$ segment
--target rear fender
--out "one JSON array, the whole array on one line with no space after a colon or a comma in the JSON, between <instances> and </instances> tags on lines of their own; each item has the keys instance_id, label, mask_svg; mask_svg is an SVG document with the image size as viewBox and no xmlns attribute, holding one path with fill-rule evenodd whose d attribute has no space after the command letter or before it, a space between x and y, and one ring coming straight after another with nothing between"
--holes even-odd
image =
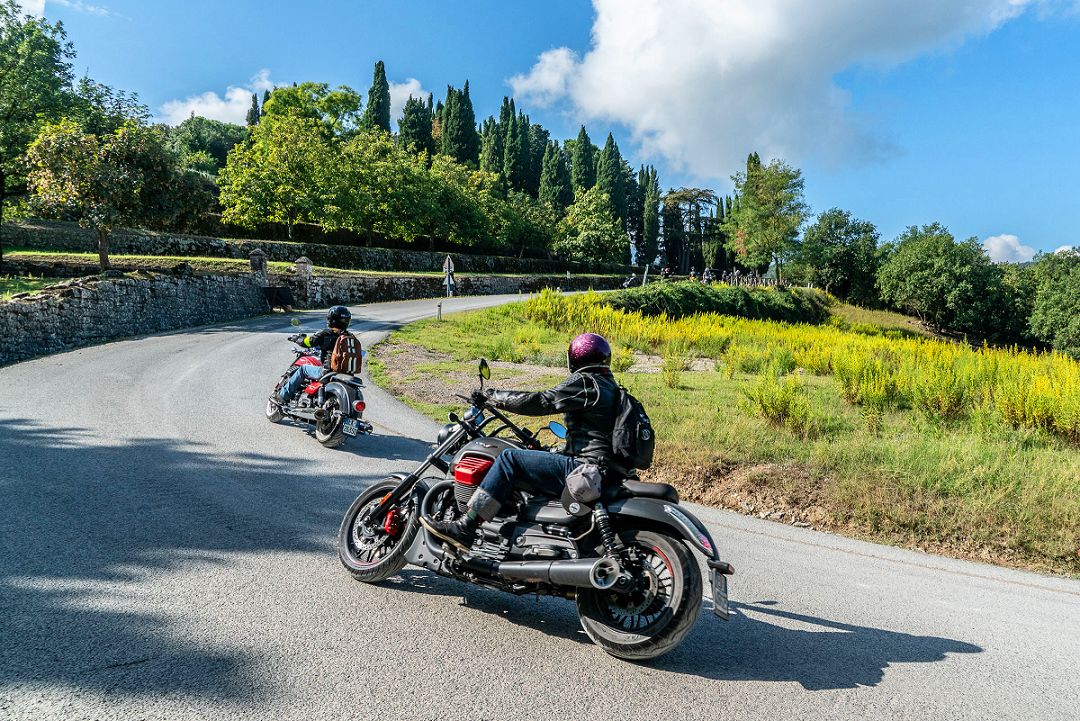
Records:
<instances>
[{"instance_id":1,"label":"rear fender","mask_svg":"<svg viewBox=\"0 0 1080 721\"><path fill-rule=\"evenodd\" d=\"M677 537L681 537L711 560L718 561L718 551L708 530L694 515L678 504L656 499L638 498L629 498L615 501L607 506L608 512L618 526L621 519L625 525L632 525L634 519L645 520L652 524L660 525L672 530Z\"/></svg>"},{"instance_id":2,"label":"rear fender","mask_svg":"<svg viewBox=\"0 0 1080 721\"><path fill-rule=\"evenodd\" d=\"M323 403L331 397L336 397L344 415L351 417L354 413L352 404L356 399L354 390L346 384L339 382L332 382L325 385L323 389Z\"/></svg>"}]
</instances>

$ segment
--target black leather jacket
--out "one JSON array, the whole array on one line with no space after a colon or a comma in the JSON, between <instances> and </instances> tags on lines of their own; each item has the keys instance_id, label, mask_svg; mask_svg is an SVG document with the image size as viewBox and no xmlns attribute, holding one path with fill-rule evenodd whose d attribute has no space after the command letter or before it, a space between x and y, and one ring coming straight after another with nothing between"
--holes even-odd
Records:
<instances>
[{"instance_id":1,"label":"black leather jacket","mask_svg":"<svg viewBox=\"0 0 1080 721\"><path fill-rule=\"evenodd\" d=\"M612 436L619 403L619 388L610 371L602 366L574 373L555 388L541 392L503 391L490 391L491 402L498 408L522 415L539 416L562 412L567 430L564 454L604 466L617 467L612 448Z\"/></svg>"}]
</instances>

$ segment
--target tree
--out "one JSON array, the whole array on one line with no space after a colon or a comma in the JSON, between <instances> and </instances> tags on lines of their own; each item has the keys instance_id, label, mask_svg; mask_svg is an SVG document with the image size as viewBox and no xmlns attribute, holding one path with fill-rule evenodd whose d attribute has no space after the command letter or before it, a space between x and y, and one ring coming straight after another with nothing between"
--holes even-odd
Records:
<instances>
[{"instance_id":1,"label":"tree","mask_svg":"<svg viewBox=\"0 0 1080 721\"><path fill-rule=\"evenodd\" d=\"M251 98L251 105L246 116L246 126L251 127L258 124L261 114L257 93L252 93Z\"/></svg>"},{"instance_id":2,"label":"tree","mask_svg":"<svg viewBox=\"0 0 1080 721\"><path fill-rule=\"evenodd\" d=\"M580 191L590 190L596 184L596 148L591 141L584 126L582 126L574 143L571 154L571 177L575 195Z\"/></svg>"},{"instance_id":3,"label":"tree","mask_svg":"<svg viewBox=\"0 0 1080 721\"><path fill-rule=\"evenodd\" d=\"M448 85L446 100L440 120L441 130L441 152L457 162L465 164L475 169L479 167L479 151L480 142L476 127L475 115L469 93L469 82L466 81L463 89L459 91Z\"/></svg>"},{"instance_id":4,"label":"tree","mask_svg":"<svg viewBox=\"0 0 1080 721\"><path fill-rule=\"evenodd\" d=\"M665 248L672 266L682 273L688 272L692 266L697 269L702 269L705 264L703 249L704 243L710 232L708 224L712 208L718 204L717 195L708 189L692 188L681 188L669 191L663 198L664 210Z\"/></svg>"},{"instance_id":5,"label":"tree","mask_svg":"<svg viewBox=\"0 0 1080 721\"><path fill-rule=\"evenodd\" d=\"M319 121L327 137L347 138L356 129L360 117L361 99L360 95L350 87L342 85L332 89L325 83L304 82L298 85L275 88L263 105L264 116L287 116Z\"/></svg>"},{"instance_id":6,"label":"tree","mask_svg":"<svg viewBox=\"0 0 1080 721\"><path fill-rule=\"evenodd\" d=\"M224 220L249 228L264 222L286 223L290 239L294 224L304 221L317 222L326 214L328 179L332 174L332 154L323 123L317 119L296 115L270 113L254 128L248 141L234 149L219 177ZM271 103L275 100L280 89L271 96Z\"/></svg>"},{"instance_id":7,"label":"tree","mask_svg":"<svg viewBox=\"0 0 1080 721\"><path fill-rule=\"evenodd\" d=\"M553 246L556 254L565 259L583 262L602 262L625 263L628 258L629 247L627 238L614 214L610 201L604 193L595 187L589 190L575 193L575 200L559 225L559 233Z\"/></svg>"},{"instance_id":8,"label":"tree","mask_svg":"<svg viewBox=\"0 0 1080 721\"><path fill-rule=\"evenodd\" d=\"M543 160L550 138L550 134L541 124L533 123L528 126L528 135L527 139L528 151L528 168L524 185L527 193L534 198L538 198L540 182L543 169Z\"/></svg>"},{"instance_id":9,"label":"tree","mask_svg":"<svg viewBox=\"0 0 1080 721\"><path fill-rule=\"evenodd\" d=\"M4 0L0 5L0 225L3 221L6 200L12 195L24 192L26 179L23 159L28 146L46 123L60 118L66 106L70 103L72 78L71 63L74 53L60 22L54 24L26 14L15 0ZM0 264L3 259L3 249L0 241Z\"/></svg>"},{"instance_id":10,"label":"tree","mask_svg":"<svg viewBox=\"0 0 1080 721\"><path fill-rule=\"evenodd\" d=\"M821 214L815 223L804 232L798 260L804 266L807 279L824 290L850 302L862 305L871 305L878 301L875 286L878 261L877 250L879 235L873 223L853 218L851 214L838 208L833 208Z\"/></svg>"},{"instance_id":11,"label":"tree","mask_svg":"<svg viewBox=\"0 0 1080 721\"><path fill-rule=\"evenodd\" d=\"M738 204L726 218L722 229L727 235L730 248L744 263L751 266L766 267L771 263L775 264L778 278L783 280L783 262L794 252L799 231L805 219L807 208L803 198L804 183L801 172L780 160L774 160L764 167L755 152L748 157L746 171L732 175Z\"/></svg>"},{"instance_id":12,"label":"tree","mask_svg":"<svg viewBox=\"0 0 1080 721\"><path fill-rule=\"evenodd\" d=\"M97 232L99 260L102 271L109 268L109 235L119 225L142 225L165 228L186 227L206 206L210 199L191 176L180 171L176 158L167 148L162 132L130 121L113 133L102 137L86 132L73 122L65 120L57 124L45 126L28 150L29 176L36 209L47 217L74 218L84 227L92 228Z\"/></svg>"},{"instance_id":13,"label":"tree","mask_svg":"<svg viewBox=\"0 0 1080 721\"><path fill-rule=\"evenodd\" d=\"M398 142L404 148L413 153L425 152L430 155L434 154L436 148L432 133L433 112L430 95L427 102L411 97L406 100L401 117L398 122Z\"/></svg>"},{"instance_id":14,"label":"tree","mask_svg":"<svg viewBox=\"0 0 1080 721\"><path fill-rule=\"evenodd\" d=\"M374 68L373 81L368 93L368 104L361 121L361 126L367 129L381 129L385 132L390 133L390 118L391 104L389 86L386 76L384 62L381 60L376 62Z\"/></svg>"},{"instance_id":15,"label":"tree","mask_svg":"<svg viewBox=\"0 0 1080 721\"><path fill-rule=\"evenodd\" d=\"M570 176L563 153L559 147L557 141L552 141L548 145L543 158L539 192L539 200L548 204L561 215L574 199Z\"/></svg>"},{"instance_id":16,"label":"tree","mask_svg":"<svg viewBox=\"0 0 1080 721\"><path fill-rule=\"evenodd\" d=\"M643 265L655 262L659 251L659 242L660 224L659 207L661 202L659 181L656 169L651 166L645 169L645 176L641 184L643 189L642 226L642 231L637 252L638 263Z\"/></svg>"},{"instance_id":17,"label":"tree","mask_svg":"<svg viewBox=\"0 0 1080 721\"><path fill-rule=\"evenodd\" d=\"M494 173L501 173L503 160L503 145L502 134L494 117L488 117L482 125L481 136L481 149L479 163L479 168L484 171Z\"/></svg>"},{"instance_id":18,"label":"tree","mask_svg":"<svg viewBox=\"0 0 1080 721\"><path fill-rule=\"evenodd\" d=\"M627 212L627 194L623 159L611 133L609 133L604 146L597 159L595 184L598 189L609 197L614 213L624 230Z\"/></svg>"},{"instance_id":19,"label":"tree","mask_svg":"<svg viewBox=\"0 0 1080 721\"><path fill-rule=\"evenodd\" d=\"M504 155L502 175L509 187L518 191L523 191L528 167L529 153L527 120L523 115L510 119L504 141Z\"/></svg>"},{"instance_id":20,"label":"tree","mask_svg":"<svg viewBox=\"0 0 1080 721\"><path fill-rule=\"evenodd\" d=\"M169 135L169 144L178 157L182 166L215 174L224 165L230 151L247 137L250 130L246 127L193 115L171 131Z\"/></svg>"},{"instance_id":21,"label":"tree","mask_svg":"<svg viewBox=\"0 0 1080 721\"><path fill-rule=\"evenodd\" d=\"M1080 250L1073 249L1040 256L1030 269L1035 288L1034 301L1030 316L1030 330L1035 337L1060 351L1080 361Z\"/></svg>"},{"instance_id":22,"label":"tree","mask_svg":"<svg viewBox=\"0 0 1080 721\"><path fill-rule=\"evenodd\" d=\"M915 315L936 329L984 335L995 332L994 311L1001 306L1001 271L992 263L976 238L957 243L947 229L938 223L920 227L910 226L891 246L878 271L877 282L883 300L904 311Z\"/></svg>"}]
</instances>

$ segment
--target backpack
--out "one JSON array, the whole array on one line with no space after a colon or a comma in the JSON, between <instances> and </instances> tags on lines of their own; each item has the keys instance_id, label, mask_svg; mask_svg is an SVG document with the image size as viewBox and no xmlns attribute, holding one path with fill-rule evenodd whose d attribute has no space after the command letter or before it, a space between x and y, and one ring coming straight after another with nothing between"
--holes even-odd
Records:
<instances>
[{"instance_id":1,"label":"backpack","mask_svg":"<svg viewBox=\"0 0 1080 721\"><path fill-rule=\"evenodd\" d=\"M650 420L642 404L624 388L620 386L620 395L617 407L617 413L613 431L613 450L628 467L641 470L648 469L652 463L655 446L655 437Z\"/></svg>"},{"instance_id":2,"label":"backpack","mask_svg":"<svg viewBox=\"0 0 1080 721\"><path fill-rule=\"evenodd\" d=\"M339 373L356 374L360 371L362 360L361 344L355 336L349 333L344 333L337 339L330 358L330 370Z\"/></svg>"}]
</instances>

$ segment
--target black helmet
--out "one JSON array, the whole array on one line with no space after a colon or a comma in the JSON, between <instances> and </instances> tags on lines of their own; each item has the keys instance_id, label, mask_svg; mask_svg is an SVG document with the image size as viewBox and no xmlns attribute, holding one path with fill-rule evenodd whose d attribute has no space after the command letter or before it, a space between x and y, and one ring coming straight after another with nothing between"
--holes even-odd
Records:
<instances>
[{"instance_id":1,"label":"black helmet","mask_svg":"<svg viewBox=\"0 0 1080 721\"><path fill-rule=\"evenodd\" d=\"M610 366L612 352L609 344L601 335L590 333L586 333L577 336L571 342L567 352L569 371L574 372L586 367L597 366Z\"/></svg>"},{"instance_id":2,"label":"black helmet","mask_svg":"<svg viewBox=\"0 0 1080 721\"><path fill-rule=\"evenodd\" d=\"M351 321L352 316L350 311L344 306L339 305L330 308L327 313L327 323L328 327L345 331L348 327Z\"/></svg>"}]
</instances>

